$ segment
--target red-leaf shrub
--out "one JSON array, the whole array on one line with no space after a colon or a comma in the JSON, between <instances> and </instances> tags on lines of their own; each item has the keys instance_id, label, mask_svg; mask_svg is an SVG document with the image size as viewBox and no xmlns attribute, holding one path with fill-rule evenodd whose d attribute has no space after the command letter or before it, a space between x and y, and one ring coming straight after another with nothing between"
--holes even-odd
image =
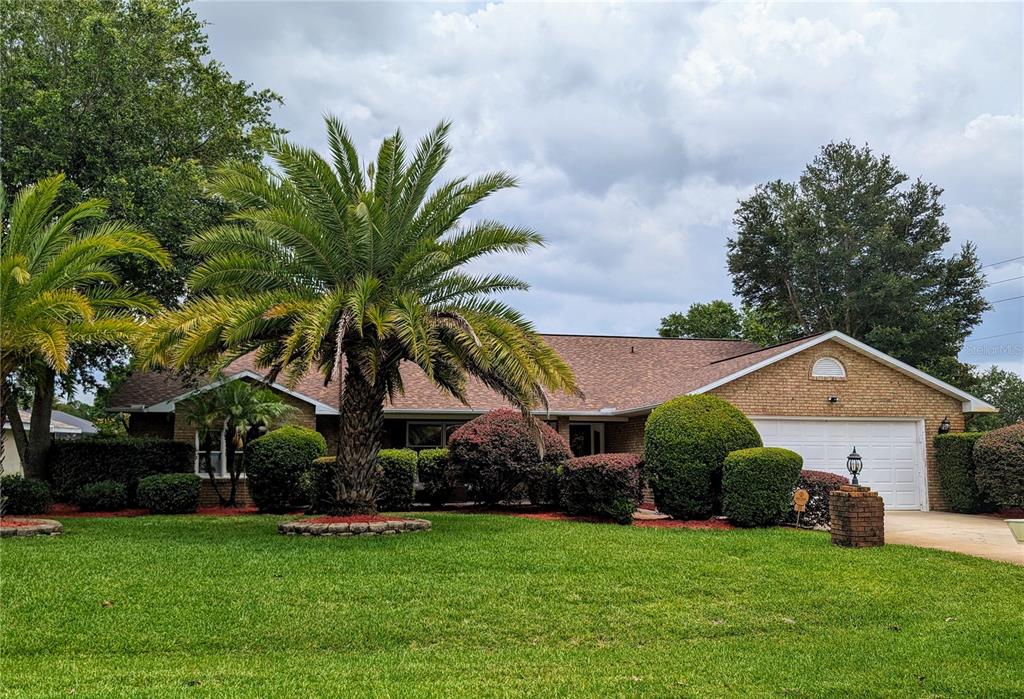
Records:
<instances>
[{"instance_id":1,"label":"red-leaf shrub","mask_svg":"<svg viewBox=\"0 0 1024 699\"><path fill-rule=\"evenodd\" d=\"M976 478L979 488L996 504L1006 507L1015 507L1024 506L1024 423L1018 423L988 432L976 441L973 452Z\"/></svg>"},{"instance_id":2,"label":"red-leaf shrub","mask_svg":"<svg viewBox=\"0 0 1024 699\"><path fill-rule=\"evenodd\" d=\"M531 482L540 481L546 478L572 455L566 440L548 425L539 422L534 429L540 429L544 446L543 459L539 451L535 433L520 413L509 409L499 409L485 414L459 427L448 439L449 453L453 466L476 500L487 505L517 499Z\"/></svg>"},{"instance_id":3,"label":"red-leaf shrub","mask_svg":"<svg viewBox=\"0 0 1024 699\"><path fill-rule=\"evenodd\" d=\"M801 526L813 527L818 526L828 526L830 522L829 500L831 491L837 490L843 485L850 485L850 479L830 472L805 469L801 471L797 484L793 490L800 489L807 490L809 497L805 512L801 513L800 520ZM796 523L796 513L790 508L786 520L791 523Z\"/></svg>"},{"instance_id":4,"label":"red-leaf shrub","mask_svg":"<svg viewBox=\"0 0 1024 699\"><path fill-rule=\"evenodd\" d=\"M575 515L594 515L611 517L621 524L629 524L638 505L642 488L641 461L639 455L627 453L611 453L574 458L565 463L561 470L559 481L560 502L567 513Z\"/></svg>"}]
</instances>

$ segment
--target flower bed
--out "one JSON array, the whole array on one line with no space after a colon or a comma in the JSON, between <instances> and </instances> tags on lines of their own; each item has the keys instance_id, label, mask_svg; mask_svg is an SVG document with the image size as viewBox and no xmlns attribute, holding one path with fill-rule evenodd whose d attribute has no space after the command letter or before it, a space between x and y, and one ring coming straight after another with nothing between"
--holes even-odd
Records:
<instances>
[{"instance_id":1,"label":"flower bed","mask_svg":"<svg viewBox=\"0 0 1024 699\"><path fill-rule=\"evenodd\" d=\"M0 537L23 536L57 535L63 532L63 527L58 521L47 519L0 519Z\"/></svg>"},{"instance_id":2,"label":"flower bed","mask_svg":"<svg viewBox=\"0 0 1024 699\"><path fill-rule=\"evenodd\" d=\"M390 535L429 530L432 524L427 520L396 518L368 515L352 515L348 516L322 516L283 522L278 525L279 533L287 535L316 536L367 536Z\"/></svg>"},{"instance_id":3,"label":"flower bed","mask_svg":"<svg viewBox=\"0 0 1024 699\"><path fill-rule=\"evenodd\" d=\"M724 519L714 518L699 520L679 520L668 518L647 520L633 519L632 526L640 527L663 528L726 530L734 529L735 527ZM507 510L503 511L491 509L487 513L496 514L503 514L537 520L585 522L607 524L615 523L614 519L610 518L591 516L574 516L559 512L528 512Z\"/></svg>"}]
</instances>

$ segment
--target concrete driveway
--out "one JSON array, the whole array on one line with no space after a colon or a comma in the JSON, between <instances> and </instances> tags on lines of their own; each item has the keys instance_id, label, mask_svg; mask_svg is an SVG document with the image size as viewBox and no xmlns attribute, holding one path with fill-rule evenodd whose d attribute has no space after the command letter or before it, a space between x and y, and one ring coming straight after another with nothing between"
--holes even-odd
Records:
<instances>
[{"instance_id":1,"label":"concrete driveway","mask_svg":"<svg viewBox=\"0 0 1024 699\"><path fill-rule=\"evenodd\" d=\"M900 511L886 511L885 516L885 542L893 544L901 544L938 549L1024 565L1024 546L1018 545L1003 519L980 515L968 515L938 512Z\"/></svg>"}]
</instances>

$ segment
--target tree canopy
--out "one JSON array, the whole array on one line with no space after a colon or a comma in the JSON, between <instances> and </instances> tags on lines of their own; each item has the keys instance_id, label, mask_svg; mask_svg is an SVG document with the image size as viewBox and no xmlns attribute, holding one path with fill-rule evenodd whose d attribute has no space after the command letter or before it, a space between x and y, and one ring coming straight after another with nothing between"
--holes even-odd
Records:
<instances>
[{"instance_id":1,"label":"tree canopy","mask_svg":"<svg viewBox=\"0 0 1024 699\"><path fill-rule=\"evenodd\" d=\"M796 329L781 322L769 313L747 307L737 311L733 304L723 300L714 300L707 303L692 303L685 313L672 313L662 319L657 333L662 337L725 339L744 339L765 346L795 338L799 334Z\"/></svg>"},{"instance_id":2,"label":"tree canopy","mask_svg":"<svg viewBox=\"0 0 1024 699\"><path fill-rule=\"evenodd\" d=\"M886 155L877 155L868 148L843 142L826 145L794 184L777 180L758 186L752 196L740 202L734 220L736 235L728 241L728 262L735 292L746 305L774 314L797 327L801 334L837 329L917 367L963 385L967 368L956 359L965 339L989 306L982 294L985 283L973 245L967 244L948 257L943 251L951 236L943 217L942 189L919 179L912 182Z\"/></svg>"}]
</instances>

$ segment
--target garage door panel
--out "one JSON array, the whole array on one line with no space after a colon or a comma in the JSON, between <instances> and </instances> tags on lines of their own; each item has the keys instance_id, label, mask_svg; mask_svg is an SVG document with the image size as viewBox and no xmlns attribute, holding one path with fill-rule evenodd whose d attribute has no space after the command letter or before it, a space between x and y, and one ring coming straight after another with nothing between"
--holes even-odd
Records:
<instances>
[{"instance_id":1,"label":"garage door panel","mask_svg":"<svg viewBox=\"0 0 1024 699\"><path fill-rule=\"evenodd\" d=\"M859 481L877 490L889 509L920 509L922 505L922 450L918 440L918 427L916 421L872 420L830 420L771 418L754 418L753 422L759 431L766 446L776 446L792 449L804 458L804 468L826 471L847 477L846 462L850 450L855 446L863 458L865 464Z\"/></svg>"}]
</instances>

